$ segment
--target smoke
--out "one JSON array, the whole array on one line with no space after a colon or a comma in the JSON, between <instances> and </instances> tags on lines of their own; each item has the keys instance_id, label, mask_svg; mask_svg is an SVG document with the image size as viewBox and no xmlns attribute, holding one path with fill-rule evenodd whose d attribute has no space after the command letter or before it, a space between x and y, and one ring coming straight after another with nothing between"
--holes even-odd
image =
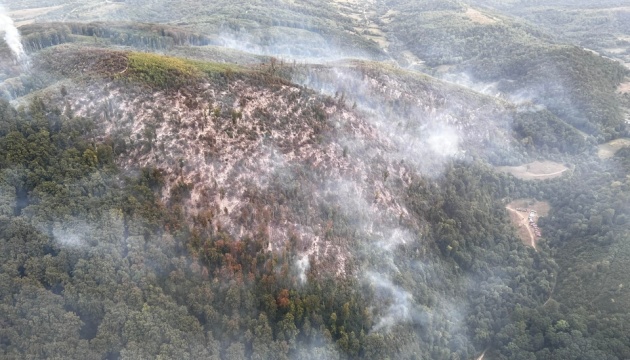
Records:
<instances>
[{"instance_id":1,"label":"smoke","mask_svg":"<svg viewBox=\"0 0 630 360\"><path fill-rule=\"evenodd\" d=\"M424 325L431 316L425 300L412 290L414 283L424 284L422 277L403 280L410 272L401 256L401 246L409 246L423 241L422 220L412 219L404 202L400 201L404 193L407 172L437 178L449 162L465 153L463 142L466 137L480 130L468 128L466 122L477 120L465 110L472 106L467 103L446 103L439 91L418 86L418 92L390 74L368 74L350 68L333 66L329 68L320 68L295 75L294 81L335 98L337 102L354 103L352 115L340 115L331 119L338 132L335 139L346 151L348 160L357 173L350 176L346 174L324 181L314 195L319 201L336 210L360 241L349 249L348 259L357 259L359 268L356 274L361 282L371 288L374 294L372 305L374 320L370 333L383 334L400 331L408 326L418 326L422 328L416 336L425 331ZM297 258L295 265L299 272L301 283L305 281L304 271L308 265L308 257ZM439 314L440 318L451 319L448 310L432 305L431 310ZM441 269L439 259L425 259L425 267ZM452 300L426 288L440 304ZM443 273L437 270L428 273Z\"/></svg>"},{"instance_id":2,"label":"smoke","mask_svg":"<svg viewBox=\"0 0 630 360\"><path fill-rule=\"evenodd\" d=\"M459 151L459 147L460 139L458 135L452 129L444 128L446 129L434 130L430 133L428 137L427 142L431 150L436 154L444 157L455 156Z\"/></svg>"},{"instance_id":3,"label":"smoke","mask_svg":"<svg viewBox=\"0 0 630 360\"><path fill-rule=\"evenodd\" d=\"M412 295L405 287L394 283L393 279L401 274L395 258L398 246L414 242L414 234L407 228L396 225L395 212L402 211L394 204L390 204L392 208L386 207L382 208L368 200L372 186L369 181L341 178L325 181L317 196L321 201L336 209L361 240L350 252L350 258L362 258L365 262L358 273L359 279L370 287L374 292L375 297L373 307L375 318L375 325L369 330L374 333L388 333L398 326L417 322L417 319L422 317L422 313ZM296 261L296 267L301 271L300 278L303 282L302 274L309 264L307 255ZM386 188L380 189L384 193L390 191Z\"/></svg>"},{"instance_id":4,"label":"smoke","mask_svg":"<svg viewBox=\"0 0 630 360\"><path fill-rule=\"evenodd\" d=\"M0 4L0 32L4 32L4 39L14 55L17 62L22 64L27 62L27 57L22 44L20 35L18 30L15 26L13 21L6 13L4 7Z\"/></svg>"},{"instance_id":5,"label":"smoke","mask_svg":"<svg viewBox=\"0 0 630 360\"><path fill-rule=\"evenodd\" d=\"M90 239L95 229L86 222L78 220L70 221L61 224L56 224L53 228L52 234L55 240L62 246L75 247L79 247L87 245L87 239Z\"/></svg>"},{"instance_id":6,"label":"smoke","mask_svg":"<svg viewBox=\"0 0 630 360\"><path fill-rule=\"evenodd\" d=\"M377 324L373 327L372 331L387 330L399 323L411 320L411 316L413 303L413 299L411 294L393 283L382 275L368 270L366 277L372 286L375 288L377 297L382 299L388 306L384 311Z\"/></svg>"},{"instance_id":7,"label":"smoke","mask_svg":"<svg viewBox=\"0 0 630 360\"><path fill-rule=\"evenodd\" d=\"M306 273L310 267L310 265L309 254L304 254L298 261L297 259L296 265L298 270L298 274L301 285L302 284L306 283L307 277L306 278Z\"/></svg>"},{"instance_id":8,"label":"smoke","mask_svg":"<svg viewBox=\"0 0 630 360\"><path fill-rule=\"evenodd\" d=\"M504 96L499 89L499 82L495 82L489 83L473 79L472 76L466 73L446 73L441 78L446 81L471 89L482 94L495 97L500 98Z\"/></svg>"},{"instance_id":9,"label":"smoke","mask_svg":"<svg viewBox=\"0 0 630 360\"><path fill-rule=\"evenodd\" d=\"M248 32L244 31L237 32L227 31L220 33L217 43L221 47L261 56L277 57L286 60L291 60L314 64L340 60L349 58L358 59L372 59L379 58L379 55L372 52L354 47L338 46L326 36L304 29L290 28L271 28Z\"/></svg>"},{"instance_id":10,"label":"smoke","mask_svg":"<svg viewBox=\"0 0 630 360\"><path fill-rule=\"evenodd\" d=\"M316 69L294 76L293 81L317 90L326 95L338 97L353 105L355 111L377 135L386 151L380 154L393 163L402 161L422 175L435 177L440 175L445 165L453 159L462 158L465 153L464 141L477 141L486 136L487 123L474 126L478 121L471 105L457 99L447 99L443 95L443 90L426 79L419 82L412 78L403 80L396 77L394 73L386 71L370 73L365 70L333 66L328 69ZM373 153L374 144L362 144L350 138L347 145L355 153Z\"/></svg>"}]
</instances>

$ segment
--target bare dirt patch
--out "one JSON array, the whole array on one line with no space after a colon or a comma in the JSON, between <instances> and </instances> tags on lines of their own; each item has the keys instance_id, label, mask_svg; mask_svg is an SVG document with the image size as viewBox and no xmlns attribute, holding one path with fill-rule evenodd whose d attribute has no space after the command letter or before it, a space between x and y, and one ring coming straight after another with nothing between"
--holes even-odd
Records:
<instances>
[{"instance_id":1,"label":"bare dirt patch","mask_svg":"<svg viewBox=\"0 0 630 360\"><path fill-rule=\"evenodd\" d=\"M519 199L513 201L506 205L506 208L509 212L511 221L517 229L517 232L523 243L536 249L536 245L542 234L537 225L538 218L541 216L545 216L549 213L550 207L549 203L544 201L538 201L531 199Z\"/></svg>"},{"instance_id":2,"label":"bare dirt patch","mask_svg":"<svg viewBox=\"0 0 630 360\"><path fill-rule=\"evenodd\" d=\"M568 168L562 164L550 161L534 161L534 162L518 166L513 166L511 167L507 166L497 167L498 170L504 172L509 173L520 179L527 180L542 180L560 177Z\"/></svg>"},{"instance_id":3,"label":"bare dirt patch","mask_svg":"<svg viewBox=\"0 0 630 360\"><path fill-rule=\"evenodd\" d=\"M630 138L622 138L620 139L613 140L604 144L599 145L598 153L599 159L606 159L610 158L614 156L616 152L625 147L630 147Z\"/></svg>"},{"instance_id":4,"label":"bare dirt patch","mask_svg":"<svg viewBox=\"0 0 630 360\"><path fill-rule=\"evenodd\" d=\"M465 14L470 20L476 23L481 24L487 25L489 24L493 24L497 22L497 20L483 14L477 10L476 10L472 8L468 8Z\"/></svg>"},{"instance_id":5,"label":"bare dirt patch","mask_svg":"<svg viewBox=\"0 0 630 360\"><path fill-rule=\"evenodd\" d=\"M630 80L628 81L623 83L619 85L618 89L617 87L617 92L622 94L626 93L630 93Z\"/></svg>"},{"instance_id":6,"label":"bare dirt patch","mask_svg":"<svg viewBox=\"0 0 630 360\"><path fill-rule=\"evenodd\" d=\"M381 21L386 24L390 24L399 13L399 11L397 11L390 9L381 17Z\"/></svg>"}]
</instances>

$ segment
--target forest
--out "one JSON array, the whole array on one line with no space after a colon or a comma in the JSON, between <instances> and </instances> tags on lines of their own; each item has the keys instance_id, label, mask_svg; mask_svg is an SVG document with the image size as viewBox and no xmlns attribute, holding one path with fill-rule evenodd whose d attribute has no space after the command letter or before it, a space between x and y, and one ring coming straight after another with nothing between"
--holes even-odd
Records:
<instances>
[{"instance_id":1,"label":"forest","mask_svg":"<svg viewBox=\"0 0 630 360\"><path fill-rule=\"evenodd\" d=\"M370 358L397 357L465 358L491 343L498 358L512 358L530 353L539 358L626 358L630 350L622 330L627 316L621 303L609 318L589 315L587 304L564 305L548 299L555 286L558 265L543 253L557 251L544 246L537 254L512 237L501 202L505 196L520 197L545 193L559 213L546 222L543 229L568 229L549 237L558 240L554 247L564 247L567 238L586 243L618 243L616 227L622 230L629 214L626 169L615 164L626 164L627 152L621 152L611 161L609 172L588 171L565 181L588 184L588 190L561 182L538 185L518 183L482 164L453 163L440 180L416 179L408 194L410 209L430 223L428 236L435 245L436 255L426 249L426 239L399 246L394 252L400 272L394 284L412 290L413 302L424 309L424 314L389 333L372 332L377 316L369 305L388 300L381 290L351 279L330 278L312 261L304 286L291 265L297 255L294 243L277 253L263 251L270 236L262 231L253 238L237 239L201 218L191 226L182 221L178 203L162 204L156 193L164 183L159 169L146 168L126 175L114 163L113 143L95 141L93 122L73 117L38 99L27 107L15 112L7 102L2 103L0 135L2 178L2 349L4 358L36 357L107 358L165 357L170 358L313 358ZM447 297L468 309L463 329L451 331L448 336L437 330L451 321L441 308ZM353 220L331 216L336 225L328 236L345 236L358 247L362 240L348 235ZM599 210L584 206L586 199L609 195L611 208ZM377 264L376 253L367 252L353 261ZM300 208L299 196L286 194L288 200ZM615 178L621 183L611 191L607 184ZM418 271L418 260L434 268ZM410 338L400 337L405 333L417 334ZM563 286L561 291L571 291L572 286Z\"/></svg>"},{"instance_id":2,"label":"forest","mask_svg":"<svg viewBox=\"0 0 630 360\"><path fill-rule=\"evenodd\" d=\"M567 12L543 11L539 2L381 0L364 4L310 1L216 2L175 1L172 12L150 1L64 3L53 1L29 0L10 6L11 14L45 5L49 11L18 26L28 62L17 62L11 48L0 41L0 359L608 359L630 359L630 275L630 148L624 147L600 159L597 147L629 136L630 95L620 90L630 74L622 62L581 47L589 44L605 52L612 39L585 38L580 26L556 35L558 18L582 26L615 12L591 13L585 4ZM546 203L550 212L537 220L541 231L533 246L519 235L523 230L511 219L508 204L517 201ZM529 164L545 161L564 168L559 176L523 177L497 169L505 165L529 169ZM602 25L592 30L606 35L617 29ZM537 18L522 10L535 9Z\"/></svg>"}]
</instances>

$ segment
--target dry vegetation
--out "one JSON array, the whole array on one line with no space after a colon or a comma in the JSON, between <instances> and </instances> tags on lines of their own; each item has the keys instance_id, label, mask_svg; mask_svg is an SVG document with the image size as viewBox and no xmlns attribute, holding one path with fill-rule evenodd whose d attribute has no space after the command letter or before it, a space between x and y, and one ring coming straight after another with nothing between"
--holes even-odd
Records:
<instances>
[{"instance_id":1,"label":"dry vegetation","mask_svg":"<svg viewBox=\"0 0 630 360\"><path fill-rule=\"evenodd\" d=\"M338 274L343 274L346 249L325 236L327 228L312 225L299 216L289 202L279 205L277 192L292 191L293 179L304 165L329 187L320 189L316 181L308 195L311 206L300 204L302 211L308 213L307 219L317 217L316 204L331 196L359 196L367 208L360 210L378 214L378 218L395 220L408 213L383 181L378 160L361 158L344 151L346 142L371 143L369 147L381 152L387 145L374 137L376 130L348 110L329 99L290 85L260 86L245 78L221 84L205 82L195 89L184 88L177 91L155 91L150 95L130 96L131 91L111 83L104 86L106 92L98 96L101 86L94 86L86 95L72 94L76 99L71 109L75 114L99 119L106 137L132 137L127 145L130 153L119 165L128 170L151 165L162 169L166 182L162 194L165 204L183 196L186 216L193 221L207 221L237 237L254 236L260 231L267 232L274 241L268 248L282 248L291 237L297 238L297 247L302 253L315 256ZM335 141L329 142L323 136L331 130L327 119L332 116L343 124ZM390 173L398 175L407 173L402 164L392 164L387 168ZM355 193L354 179L360 179L360 193ZM184 66L166 57L167 65Z\"/></svg>"},{"instance_id":2,"label":"dry vegetation","mask_svg":"<svg viewBox=\"0 0 630 360\"><path fill-rule=\"evenodd\" d=\"M95 51L85 57L62 45L50 52L57 59L64 58L70 64L68 74L80 73L90 63L89 70L102 75L99 81L87 89L70 89L64 111L97 120L106 138L114 139L116 151L124 147L126 155L119 165L128 171L144 166L154 166L162 170L166 182L161 195L166 205L176 198L184 201L183 212L190 221L205 223L228 232L236 237L254 237L262 230L275 240L270 248L281 248L293 236L301 253L321 257L318 261L329 262L329 268L340 274L344 272L344 260L348 250L325 235L331 229L312 225L322 210L317 208L334 197L347 206L340 212L379 220L379 224L365 224L366 232L370 234L410 216L400 195L410 183L414 164L399 146L409 145L402 136L411 132L420 120L461 135L463 148L480 149L482 143L507 136L501 126L489 128L483 118L500 118L505 109L491 99L474 97L473 93L458 87L451 88L462 97L448 100L442 95L445 90L434 79L393 69L386 74L382 67L369 68L370 62L360 72L348 69L344 85L361 84L367 98L397 102L401 123L393 127L378 115L352 108L344 96L326 97L262 73L270 67L254 70L221 64L205 63L143 53ZM59 65L47 61L46 66L55 68ZM297 177L303 185L295 189ZM286 196L283 205L277 196ZM415 119L404 120L413 113ZM436 170L442 164L436 160Z\"/></svg>"}]
</instances>

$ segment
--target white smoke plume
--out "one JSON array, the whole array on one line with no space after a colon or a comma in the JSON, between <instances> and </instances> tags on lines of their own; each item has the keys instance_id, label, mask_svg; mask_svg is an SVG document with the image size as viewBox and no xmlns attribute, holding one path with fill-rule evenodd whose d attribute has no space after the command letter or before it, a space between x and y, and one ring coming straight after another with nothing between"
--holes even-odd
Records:
<instances>
[{"instance_id":1,"label":"white smoke plume","mask_svg":"<svg viewBox=\"0 0 630 360\"><path fill-rule=\"evenodd\" d=\"M22 44L20 35L18 30L15 26L13 21L8 15L2 5L0 5L0 32L4 32L4 39L7 44L14 55L18 63L26 63L27 57Z\"/></svg>"},{"instance_id":2,"label":"white smoke plume","mask_svg":"<svg viewBox=\"0 0 630 360\"><path fill-rule=\"evenodd\" d=\"M307 277L306 272L309 270L310 266L309 254L304 254L298 261L297 259L296 265L298 270L298 274L301 285L302 284L306 283Z\"/></svg>"},{"instance_id":3,"label":"white smoke plume","mask_svg":"<svg viewBox=\"0 0 630 360\"><path fill-rule=\"evenodd\" d=\"M388 305L378 322L372 330L375 331L388 330L395 325L411 320L413 302L413 298L411 294L402 288L396 285L390 280L381 274L370 271L367 271L367 278L376 291L378 297Z\"/></svg>"}]
</instances>

